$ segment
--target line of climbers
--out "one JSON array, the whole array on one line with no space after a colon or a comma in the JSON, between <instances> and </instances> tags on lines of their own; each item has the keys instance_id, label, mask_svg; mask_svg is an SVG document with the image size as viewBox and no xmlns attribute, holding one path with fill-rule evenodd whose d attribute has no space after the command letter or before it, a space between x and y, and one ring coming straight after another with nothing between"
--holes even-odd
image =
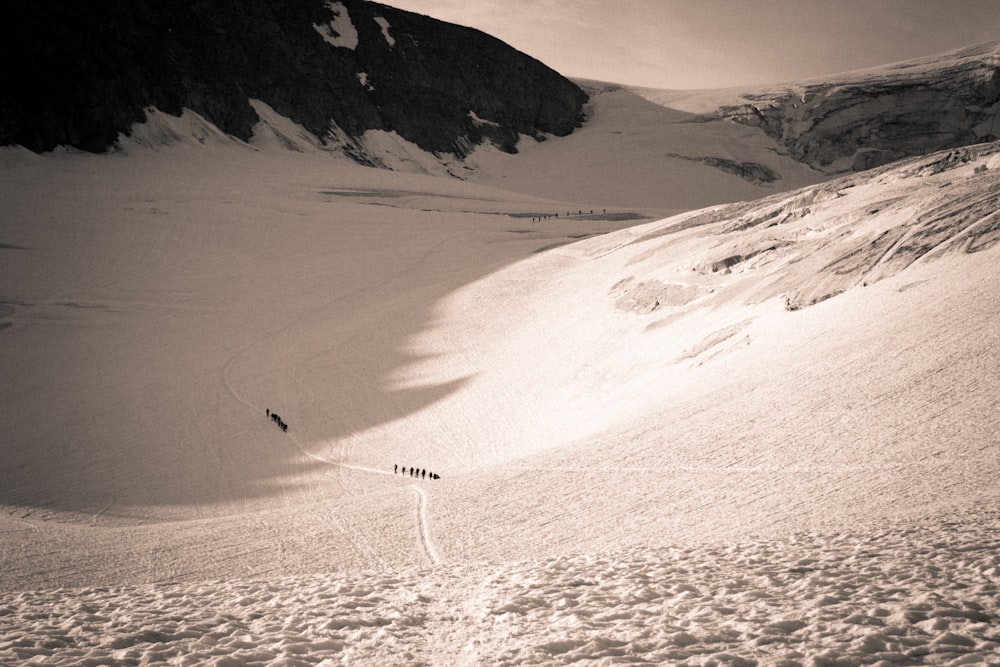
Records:
<instances>
[{"instance_id":1,"label":"line of climbers","mask_svg":"<svg viewBox=\"0 0 1000 667\"><path fill-rule=\"evenodd\" d=\"M281 418L277 413L271 412L268 407L266 411L267 416L269 416L272 421L276 423L279 428L284 432L287 432L288 426Z\"/></svg>"},{"instance_id":2,"label":"line of climbers","mask_svg":"<svg viewBox=\"0 0 1000 667\"><path fill-rule=\"evenodd\" d=\"M412 477L423 478L429 478L435 480L440 479L439 475L435 473L429 473L424 469L417 469L412 467L400 466L398 464L394 464L394 474L400 473L404 476L408 474Z\"/></svg>"},{"instance_id":3,"label":"line of climbers","mask_svg":"<svg viewBox=\"0 0 1000 667\"><path fill-rule=\"evenodd\" d=\"M538 222L554 218L559 218L559 213L553 214L544 214L532 217L532 222ZM577 216L588 215L583 210L578 210ZM566 213L566 218L572 218L574 215L571 211ZM594 215L595 211L591 208L589 215ZM606 209L602 209L602 214L606 214Z\"/></svg>"},{"instance_id":4,"label":"line of climbers","mask_svg":"<svg viewBox=\"0 0 1000 667\"><path fill-rule=\"evenodd\" d=\"M440 479L439 475L435 473L429 473L424 469L419 469L412 467L408 468L404 466L400 469L399 464L394 464L394 475L400 472L404 475L408 474L412 477L427 479L428 478L435 480ZM273 412L268 407L266 414L283 432L287 432L288 426L277 413Z\"/></svg>"},{"instance_id":5,"label":"line of climbers","mask_svg":"<svg viewBox=\"0 0 1000 667\"><path fill-rule=\"evenodd\" d=\"M440 479L439 475L435 473L429 473L424 469L419 469L412 467L407 468L404 465L401 469L398 464L394 464L394 474L400 473L404 475L408 474L412 477L427 479L428 478L435 480ZM266 414L283 432L287 432L288 426L277 413L273 412L268 407Z\"/></svg>"}]
</instances>

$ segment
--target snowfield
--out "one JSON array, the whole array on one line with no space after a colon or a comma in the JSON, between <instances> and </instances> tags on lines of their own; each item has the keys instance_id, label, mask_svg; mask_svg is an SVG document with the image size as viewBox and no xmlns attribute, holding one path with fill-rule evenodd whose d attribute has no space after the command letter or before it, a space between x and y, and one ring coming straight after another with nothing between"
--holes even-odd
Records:
<instances>
[{"instance_id":1,"label":"snowfield","mask_svg":"<svg viewBox=\"0 0 1000 667\"><path fill-rule=\"evenodd\" d=\"M393 665L491 665L609 663L729 665L996 664L1000 645L996 620L997 582L1000 577L999 521L996 511L952 520L904 524L861 533L797 534L781 539L705 546L651 547L603 553L572 554L535 561L263 578L30 591L3 596L0 651L8 662L35 660L36 664Z\"/></svg>"},{"instance_id":2,"label":"snowfield","mask_svg":"<svg viewBox=\"0 0 1000 667\"><path fill-rule=\"evenodd\" d=\"M237 144L189 114L177 120L158 113L113 155L0 153L0 412L5 426L0 464L0 664L429 665L620 663L720 665L1000 664L1000 243L1000 143L940 153L817 184L802 172L765 187L687 159L674 189L703 175L720 191L690 191L691 200L718 204L669 217L670 190L630 205L608 180L577 197L601 169L617 169L629 192L663 187L655 142L636 141L631 172L620 162L595 168L592 151L621 143L624 111L655 114L640 98L613 89L595 101L592 122L577 136L525 147L521 172L491 150L475 154L481 170L469 179L370 169L330 156L273 114L253 145ZM747 139L733 159L788 165ZM442 478L394 473L394 466L414 467ZM277 412L290 427L283 433L265 412Z\"/></svg>"}]
</instances>

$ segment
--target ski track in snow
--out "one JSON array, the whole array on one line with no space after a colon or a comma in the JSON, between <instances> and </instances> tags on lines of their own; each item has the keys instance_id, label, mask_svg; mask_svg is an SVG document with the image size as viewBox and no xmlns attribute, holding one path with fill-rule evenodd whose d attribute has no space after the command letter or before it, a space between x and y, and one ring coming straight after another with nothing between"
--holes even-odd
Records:
<instances>
[{"instance_id":1,"label":"ski track in snow","mask_svg":"<svg viewBox=\"0 0 1000 667\"><path fill-rule=\"evenodd\" d=\"M295 318L280 329L254 342L232 356L224 366L222 372L223 384L232 397L250 409L254 414L259 415L261 406L256 405L246 398L234 387L230 377L231 368L254 349L261 347L317 312L325 309L338 302L385 286L399 279L427 260L434 251L450 239L446 237L433 245L415 261L379 282L340 296L329 302L308 311ZM431 537L426 511L428 499L426 491L415 484L410 486L417 496L416 518L421 549L431 563L438 566L442 561ZM388 476L396 476L387 470L332 460L319 455L304 446L294 432L285 433L302 455L320 463L335 467L339 470L351 470L364 473ZM103 509L94 520L95 524L111 505Z\"/></svg>"},{"instance_id":2,"label":"ski track in snow","mask_svg":"<svg viewBox=\"0 0 1000 667\"><path fill-rule=\"evenodd\" d=\"M433 543L430 532L427 516L427 509L428 497L426 491L418 485L414 484L409 487L416 493L418 499L417 518L421 544L430 561L435 565L439 565L443 562Z\"/></svg>"},{"instance_id":3,"label":"ski track in snow","mask_svg":"<svg viewBox=\"0 0 1000 667\"><path fill-rule=\"evenodd\" d=\"M431 564L438 565L443 562L433 543L430 532L426 509L428 500L427 492L418 485L414 484L409 486L414 492L417 498L417 504L415 510L420 545L423 552ZM352 470L365 473L387 476L395 476L391 471L336 461L332 461L314 453L302 446L297 437L292 433L287 433L290 439L296 446L302 454L316 461L342 469Z\"/></svg>"},{"instance_id":4,"label":"ski track in snow","mask_svg":"<svg viewBox=\"0 0 1000 667\"><path fill-rule=\"evenodd\" d=\"M415 484L408 487L413 490L417 498L416 513L416 519L420 544L422 550L431 564L438 565L443 562L431 538L426 509L428 500L426 491ZM344 470L351 470L364 473L388 476L396 476L387 470L383 470L371 467L330 460L311 451L302 444L294 432L287 432L288 439L293 443L302 455L318 462ZM232 385L228 375L229 368L238 359L263 342L258 341L232 357L223 370L223 381L229 392L234 398L245 405L256 414L260 413L260 408L241 396ZM105 507L101 515L109 508ZM395 275L391 280L397 279Z\"/></svg>"}]
</instances>

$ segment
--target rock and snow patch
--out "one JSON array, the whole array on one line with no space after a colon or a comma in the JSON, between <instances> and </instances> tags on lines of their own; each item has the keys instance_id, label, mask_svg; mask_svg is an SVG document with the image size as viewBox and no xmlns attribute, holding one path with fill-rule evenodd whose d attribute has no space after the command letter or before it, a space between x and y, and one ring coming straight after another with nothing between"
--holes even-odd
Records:
<instances>
[{"instance_id":1,"label":"rock and snow patch","mask_svg":"<svg viewBox=\"0 0 1000 667\"><path fill-rule=\"evenodd\" d=\"M275 149L281 149L299 153L315 153L329 150L319 140L316 136L297 123L278 113L267 104L259 100L250 99L250 103L260 120L255 126L249 143L260 150Z\"/></svg>"},{"instance_id":2,"label":"rock and snow patch","mask_svg":"<svg viewBox=\"0 0 1000 667\"><path fill-rule=\"evenodd\" d=\"M370 84L369 76L367 72L358 72L356 75L359 81L364 88L369 91L373 91L375 90L374 86Z\"/></svg>"},{"instance_id":3,"label":"rock and snow patch","mask_svg":"<svg viewBox=\"0 0 1000 667\"><path fill-rule=\"evenodd\" d=\"M489 126L492 127L500 127L499 123L481 118L474 111L470 110L468 115L472 120L473 124L477 127Z\"/></svg>"},{"instance_id":4,"label":"rock and snow patch","mask_svg":"<svg viewBox=\"0 0 1000 667\"><path fill-rule=\"evenodd\" d=\"M165 147L182 145L192 147L232 145L241 141L225 133L199 114L188 109L184 109L179 117L161 111L152 106L145 109L146 118L144 122L134 124L127 135L121 133L115 143L114 151L127 153L139 149L157 149Z\"/></svg>"},{"instance_id":5,"label":"rock and snow patch","mask_svg":"<svg viewBox=\"0 0 1000 667\"><path fill-rule=\"evenodd\" d=\"M313 26L326 42L338 48L356 49L359 42L358 34L345 6L339 2L327 1L326 6L333 15L332 19L324 24L313 24Z\"/></svg>"},{"instance_id":6,"label":"rock and snow patch","mask_svg":"<svg viewBox=\"0 0 1000 667\"><path fill-rule=\"evenodd\" d=\"M376 130L368 130L360 136L351 136L332 122L326 138L328 149L341 154L361 164L402 172L452 176L458 174L464 167L460 160L449 160L447 156L438 155L425 151L415 144L404 139L394 131Z\"/></svg>"},{"instance_id":7,"label":"rock and snow patch","mask_svg":"<svg viewBox=\"0 0 1000 667\"><path fill-rule=\"evenodd\" d=\"M383 17L377 15L374 19L376 23L380 26L383 36L390 47L394 47L396 42L390 33L390 23Z\"/></svg>"},{"instance_id":8,"label":"rock and snow patch","mask_svg":"<svg viewBox=\"0 0 1000 667\"><path fill-rule=\"evenodd\" d=\"M942 54L778 86L753 90L730 89L699 91L632 89L648 100L676 110L698 115L710 127L713 119L725 119L751 128L775 141L782 152L822 173L833 174L861 171L908 157L996 139L1000 125L1000 107L996 103L996 71L1000 58L1000 42L991 42Z\"/></svg>"}]
</instances>

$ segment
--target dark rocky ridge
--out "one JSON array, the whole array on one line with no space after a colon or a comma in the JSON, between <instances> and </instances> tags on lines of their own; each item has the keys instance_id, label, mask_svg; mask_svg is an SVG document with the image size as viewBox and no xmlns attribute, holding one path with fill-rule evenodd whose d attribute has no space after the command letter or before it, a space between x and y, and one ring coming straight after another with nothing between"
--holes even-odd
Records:
<instances>
[{"instance_id":1,"label":"dark rocky ridge","mask_svg":"<svg viewBox=\"0 0 1000 667\"><path fill-rule=\"evenodd\" d=\"M907 157L994 140L1000 136L1000 43L990 43L932 57L840 76L830 80L794 86L743 96L745 103L723 107L717 115L760 128L794 158L828 174L863 170Z\"/></svg>"},{"instance_id":2,"label":"dark rocky ridge","mask_svg":"<svg viewBox=\"0 0 1000 667\"><path fill-rule=\"evenodd\" d=\"M234 137L248 139L258 118L248 100L257 98L324 140L333 126L353 137L371 129L392 130L427 151L462 156L474 145L488 139L512 153L519 135L566 135L579 125L587 96L579 87L534 59L481 32L363 0L184 0L177 2L98 0L83 2L16 0L1 35L0 144L20 144L39 153L61 145L102 152L135 123L144 121L146 106L177 115L187 107ZM338 35L328 28L337 13L347 13L359 37L356 48L331 45L316 26L325 26L336 42Z\"/></svg>"}]
</instances>

